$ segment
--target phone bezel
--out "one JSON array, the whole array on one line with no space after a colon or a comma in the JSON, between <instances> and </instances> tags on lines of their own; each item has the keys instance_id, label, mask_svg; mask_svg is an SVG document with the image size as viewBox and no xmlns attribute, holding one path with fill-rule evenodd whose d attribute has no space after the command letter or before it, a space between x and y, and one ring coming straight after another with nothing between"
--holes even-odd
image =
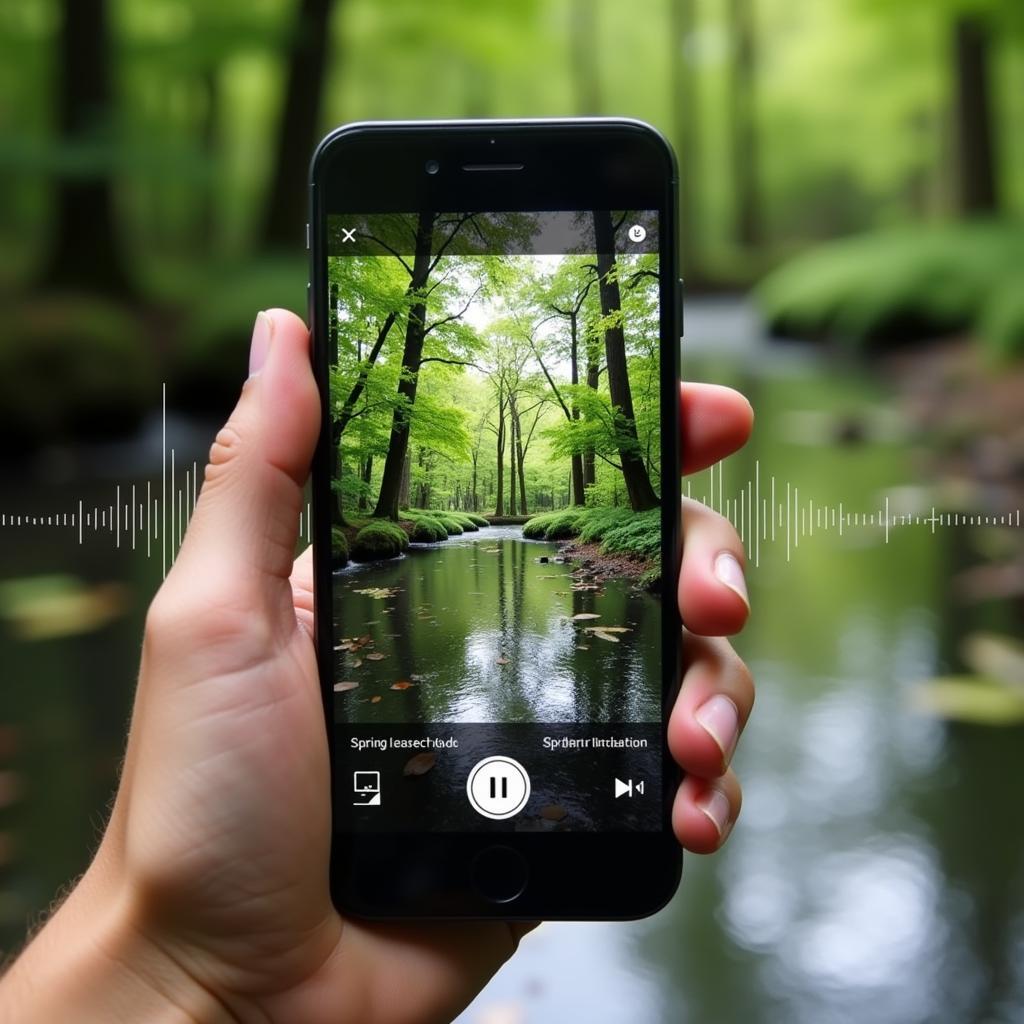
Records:
<instances>
[{"instance_id":1,"label":"phone bezel","mask_svg":"<svg viewBox=\"0 0 1024 1024\"><path fill-rule=\"evenodd\" d=\"M320 388L322 427L313 467L313 541L316 552L330 551L326 216L331 212L407 212L421 209L458 210L657 209L659 214L662 466L679 465L679 337L681 333L681 287L678 279L677 172L672 149L661 135L643 122L625 119L583 118L482 121L365 122L344 125L324 138L313 156L310 175L310 316L315 374ZM672 803L680 775L664 741L668 718L679 687L682 634L675 600L663 601L662 715L663 827L659 833L411 833L332 833L330 884L333 902L346 913L368 918L635 919L657 911L671 898L681 878L682 854L671 828ZM517 850L530 865L530 882L520 897L497 904L484 899L470 883L471 866L481 852L497 844ZM662 472L663 593L675 595L681 549L679 473ZM316 629L316 643L333 776L333 685L330 630ZM315 607L331 607L330 559L314 557ZM479 173L461 170L464 164L522 164L522 170ZM438 174L424 171L427 159L440 162Z\"/></svg>"}]
</instances>

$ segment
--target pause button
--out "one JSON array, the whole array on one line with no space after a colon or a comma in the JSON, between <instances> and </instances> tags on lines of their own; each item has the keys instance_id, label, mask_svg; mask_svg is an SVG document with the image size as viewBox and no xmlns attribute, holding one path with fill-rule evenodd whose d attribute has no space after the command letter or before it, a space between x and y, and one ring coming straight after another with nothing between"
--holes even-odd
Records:
<instances>
[{"instance_id":1,"label":"pause button","mask_svg":"<svg viewBox=\"0 0 1024 1024\"><path fill-rule=\"evenodd\" d=\"M483 759L474 766L467 779L467 795L470 803L477 812L490 819L500 820L512 817L524 808L530 796L531 788L528 774L520 763L506 756L494 756Z\"/></svg>"}]
</instances>

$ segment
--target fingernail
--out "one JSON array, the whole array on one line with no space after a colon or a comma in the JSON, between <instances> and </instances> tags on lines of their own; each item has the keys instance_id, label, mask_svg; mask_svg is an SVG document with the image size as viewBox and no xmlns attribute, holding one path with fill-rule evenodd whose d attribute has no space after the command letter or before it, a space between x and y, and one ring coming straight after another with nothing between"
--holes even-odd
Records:
<instances>
[{"instance_id":1,"label":"fingernail","mask_svg":"<svg viewBox=\"0 0 1024 1024\"><path fill-rule=\"evenodd\" d=\"M739 714L736 704L728 697L722 694L717 694L706 701L695 712L695 719L714 740L722 752L724 766L729 765L737 743L739 727Z\"/></svg>"},{"instance_id":2,"label":"fingernail","mask_svg":"<svg viewBox=\"0 0 1024 1024\"><path fill-rule=\"evenodd\" d=\"M249 377L259 373L264 365L274 331L274 322L271 316L264 311L260 311L257 315L252 334L249 358Z\"/></svg>"},{"instance_id":3,"label":"fingernail","mask_svg":"<svg viewBox=\"0 0 1024 1024\"><path fill-rule=\"evenodd\" d=\"M731 826L731 809L729 801L725 794L720 790L713 787L708 789L702 797L698 799L696 805L708 818L714 825L720 838L724 838Z\"/></svg>"},{"instance_id":4,"label":"fingernail","mask_svg":"<svg viewBox=\"0 0 1024 1024\"><path fill-rule=\"evenodd\" d=\"M731 552L723 551L717 557L714 564L714 572L717 579L740 597L749 608L749 600L743 570L735 556Z\"/></svg>"}]
</instances>

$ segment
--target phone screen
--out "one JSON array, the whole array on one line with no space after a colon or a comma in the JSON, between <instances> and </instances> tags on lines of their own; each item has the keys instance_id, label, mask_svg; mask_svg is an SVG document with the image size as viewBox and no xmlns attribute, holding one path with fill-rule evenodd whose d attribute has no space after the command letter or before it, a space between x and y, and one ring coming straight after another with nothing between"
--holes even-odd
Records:
<instances>
[{"instance_id":1,"label":"phone screen","mask_svg":"<svg viewBox=\"0 0 1024 1024\"><path fill-rule=\"evenodd\" d=\"M664 630L663 559L659 218L656 210L563 210L495 212L330 213L326 221L332 552L329 627L333 664L334 828L351 832L654 832L664 828L662 744Z\"/></svg>"}]
</instances>

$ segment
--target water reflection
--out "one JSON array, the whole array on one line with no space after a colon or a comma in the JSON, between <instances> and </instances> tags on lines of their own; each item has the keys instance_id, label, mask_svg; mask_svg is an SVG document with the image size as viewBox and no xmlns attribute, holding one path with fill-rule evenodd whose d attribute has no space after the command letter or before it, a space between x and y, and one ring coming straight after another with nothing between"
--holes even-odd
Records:
<instances>
[{"instance_id":1,"label":"water reflection","mask_svg":"<svg viewBox=\"0 0 1024 1024\"><path fill-rule=\"evenodd\" d=\"M415 546L402 559L353 565L335 574L335 637L367 636L371 640L357 650L337 653L336 678L360 682L359 688L337 696L336 717L338 721L411 721L476 722L657 721L660 716L660 600L622 578L591 585L568 564L554 561L557 544L525 540L519 527L492 527L435 545ZM611 641L592 633L596 623L617 631ZM396 680L413 680L416 686L395 694L389 689Z\"/></svg>"}]
</instances>

